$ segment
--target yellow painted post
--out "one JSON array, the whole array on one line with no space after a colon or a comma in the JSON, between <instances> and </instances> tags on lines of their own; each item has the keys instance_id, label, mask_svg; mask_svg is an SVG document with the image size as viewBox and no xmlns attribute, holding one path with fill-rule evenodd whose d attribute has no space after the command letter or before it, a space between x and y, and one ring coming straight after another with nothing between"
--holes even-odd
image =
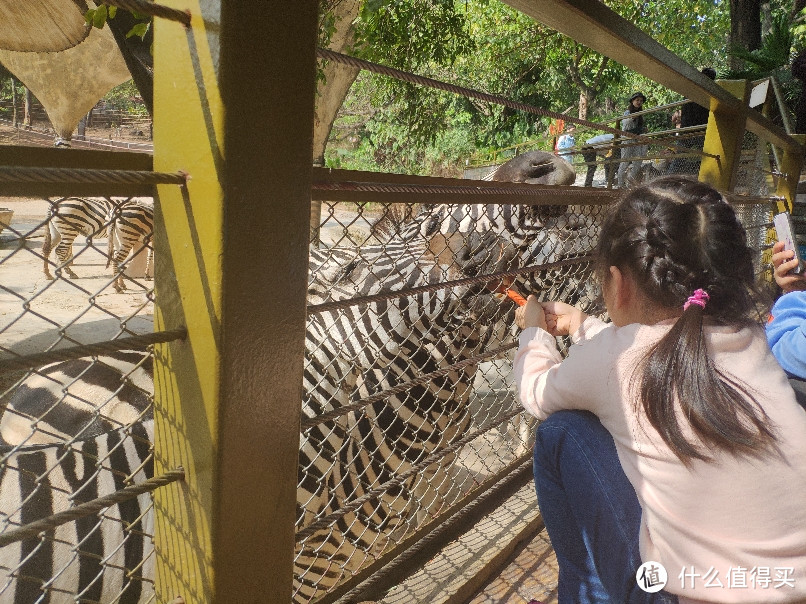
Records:
<instances>
[{"instance_id":1,"label":"yellow painted post","mask_svg":"<svg viewBox=\"0 0 806 604\"><path fill-rule=\"evenodd\" d=\"M777 201L778 211L784 211L792 208L796 198L798 182L799 182L804 160L804 144L806 144L806 135L802 134L789 135L798 142L800 146L782 150L780 171L782 172L782 176L778 180L778 185L776 191L776 195L783 197L788 205L788 209L783 201Z\"/></svg>"},{"instance_id":2,"label":"yellow painted post","mask_svg":"<svg viewBox=\"0 0 806 604\"><path fill-rule=\"evenodd\" d=\"M248 604L285 603L291 600L308 250L317 3L260 2L209 0L167 0L167 5L191 11L191 28L158 19L155 25L155 80L154 169L186 171L191 175L187 188L159 186L157 204L155 329L186 325L189 340L157 347L155 372L156 424L156 473L182 464L186 470L186 483L161 489L156 495L156 578L159 603L182 596L187 604L228 603Z\"/></svg>"},{"instance_id":3,"label":"yellow painted post","mask_svg":"<svg viewBox=\"0 0 806 604\"><path fill-rule=\"evenodd\" d=\"M699 174L699 180L710 184L723 191L732 191L736 183L736 175L747 118L747 104L750 92L750 82L746 80L723 80L716 83L742 101L741 107L731 106L712 99L711 110L706 131L703 151L716 157L703 157Z\"/></svg>"}]
</instances>

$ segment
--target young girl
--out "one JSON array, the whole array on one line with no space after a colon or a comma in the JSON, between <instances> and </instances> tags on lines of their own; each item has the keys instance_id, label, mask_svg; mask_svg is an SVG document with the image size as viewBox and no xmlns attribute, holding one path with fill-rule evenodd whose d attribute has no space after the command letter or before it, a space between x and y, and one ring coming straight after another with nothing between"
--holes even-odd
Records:
<instances>
[{"instance_id":1,"label":"young girl","mask_svg":"<svg viewBox=\"0 0 806 604\"><path fill-rule=\"evenodd\" d=\"M537 430L533 464L539 505L559 563L559 599L560 603L613 602L794 602L806 600L806 411L796 404L794 393L767 346L754 293L752 253L746 244L744 230L721 195L709 185L670 175L628 192L603 225L596 257L611 325L560 302L539 303L532 295L515 316L522 330L514 371L521 401L526 410L543 420ZM574 343L564 361L558 352L554 336L570 334Z\"/></svg>"}]
</instances>

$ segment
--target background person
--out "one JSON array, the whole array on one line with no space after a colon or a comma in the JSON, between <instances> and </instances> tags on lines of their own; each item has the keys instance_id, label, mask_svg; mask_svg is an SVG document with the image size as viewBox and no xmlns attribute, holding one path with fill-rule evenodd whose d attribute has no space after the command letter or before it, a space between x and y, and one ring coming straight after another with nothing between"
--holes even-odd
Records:
<instances>
[{"instance_id":1,"label":"background person","mask_svg":"<svg viewBox=\"0 0 806 604\"><path fill-rule=\"evenodd\" d=\"M522 406L542 421L535 432L534 468L539 507L559 563L559 602L667 602L668 594L643 594L636 580L636 570L650 561L664 565L669 577L664 591L677 595L680 602L801 602L806 600L806 505L806 415L767 344L758 314L752 250L747 246L744 229L720 193L707 184L677 176L666 176L628 191L603 224L596 253L596 269L612 324L607 324L559 301L540 304L533 295L516 313L516 322L523 329L513 371ZM751 568L792 575L777 588L755 581ZM570 334L574 343L564 361L558 352L555 337ZM745 568L745 586L730 585L729 574L735 568ZM705 584L709 574L720 582Z\"/></svg>"},{"instance_id":2,"label":"background person","mask_svg":"<svg viewBox=\"0 0 806 604\"><path fill-rule=\"evenodd\" d=\"M620 189L625 187L628 167L630 171L630 177L633 182L637 182L641 171L642 159L647 153L648 145L639 145L629 138L622 141L621 155L622 161L619 166L618 173L618 185ZM637 92L630 97L628 107L624 114L625 118L621 122L621 129L627 132L639 135L645 133L644 116L630 117L633 113L642 111L642 107L646 100L645 94Z\"/></svg>"},{"instance_id":3,"label":"background person","mask_svg":"<svg viewBox=\"0 0 806 604\"><path fill-rule=\"evenodd\" d=\"M586 177L584 186L588 187L592 186L595 173L597 169L597 155L607 159L612 155L612 145L607 144L612 142L614 134L602 134L586 140L585 145L582 149L582 156L587 165ZM605 173L605 183L612 183L612 173L614 169L614 164L606 162L603 165Z\"/></svg>"},{"instance_id":4,"label":"background person","mask_svg":"<svg viewBox=\"0 0 806 604\"><path fill-rule=\"evenodd\" d=\"M772 260L775 280L783 292L773 306L766 329L767 338L773 354L787 374L801 404L806 406L806 274L798 274L790 272L799 265L793 250L784 250L784 243L780 241L773 246Z\"/></svg>"},{"instance_id":5,"label":"background person","mask_svg":"<svg viewBox=\"0 0 806 604\"><path fill-rule=\"evenodd\" d=\"M576 129L574 125L570 125L562 136L560 136L557 142L557 146L558 156L570 163L572 163L572 154L567 152L563 153L562 151L575 147L575 133Z\"/></svg>"}]
</instances>

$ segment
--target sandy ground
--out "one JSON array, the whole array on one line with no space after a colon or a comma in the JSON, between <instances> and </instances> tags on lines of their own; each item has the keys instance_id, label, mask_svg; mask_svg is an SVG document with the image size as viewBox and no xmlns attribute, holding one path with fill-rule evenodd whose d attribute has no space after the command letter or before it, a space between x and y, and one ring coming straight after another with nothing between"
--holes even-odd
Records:
<instances>
[{"instance_id":1,"label":"sandy ground","mask_svg":"<svg viewBox=\"0 0 806 604\"><path fill-rule=\"evenodd\" d=\"M117 293L112 286L112 268L106 268L106 238L99 238L89 247L81 236L74 243L74 269L79 279L59 278L53 281L47 280L43 272L42 246L44 238L44 222L48 206L47 200L0 197L0 208L8 208L14 211L10 227L0 232L0 359L10 350L19 353L38 352L52 346L62 346L108 340L126 330L132 335L153 331L153 304L146 296L154 282L138 279L136 283L128 282L128 293Z\"/></svg>"}]
</instances>

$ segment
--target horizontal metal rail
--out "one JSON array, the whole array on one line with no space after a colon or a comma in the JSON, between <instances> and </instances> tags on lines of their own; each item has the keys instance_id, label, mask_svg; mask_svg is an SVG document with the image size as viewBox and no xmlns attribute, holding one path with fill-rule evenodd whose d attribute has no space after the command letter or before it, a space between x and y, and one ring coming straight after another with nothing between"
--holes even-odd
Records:
<instances>
[{"instance_id":1,"label":"horizontal metal rail","mask_svg":"<svg viewBox=\"0 0 806 604\"><path fill-rule=\"evenodd\" d=\"M36 537L42 532L53 530L57 527L80 518L93 515L113 505L133 499L140 495L179 480L184 480L185 473L182 467L165 472L162 476L149 479L137 484L131 485L108 495L78 505L68 510L54 514L48 517L5 532L0 535L0 548L22 540Z\"/></svg>"},{"instance_id":2,"label":"horizontal metal rail","mask_svg":"<svg viewBox=\"0 0 806 604\"><path fill-rule=\"evenodd\" d=\"M368 296L359 297L329 302L308 306L308 315L318 314L323 312L342 309L363 304L368 304L379 301L403 298L422 293L454 288L458 286L469 285L503 279L507 277L512 277L544 270L551 270L581 264L594 259L590 254L574 258L540 265L532 265L516 269L483 275L410 288L379 293Z\"/></svg>"},{"instance_id":3,"label":"horizontal metal rail","mask_svg":"<svg viewBox=\"0 0 806 604\"><path fill-rule=\"evenodd\" d=\"M11 166L0 166L0 183L62 183L85 184L112 184L143 185L170 184L185 185L190 176L184 172L167 173L124 170L115 170L76 168L58 168Z\"/></svg>"},{"instance_id":4,"label":"horizontal metal rail","mask_svg":"<svg viewBox=\"0 0 806 604\"><path fill-rule=\"evenodd\" d=\"M512 343L469 358L457 363L423 375L371 396L360 400L355 403L343 406L323 414L310 418L303 418L301 422L301 431L314 426L358 410L396 394L404 392L418 385L424 384L439 377L446 375L452 371L476 364L487 359L492 358L517 347L517 343Z\"/></svg>"},{"instance_id":5,"label":"horizontal metal rail","mask_svg":"<svg viewBox=\"0 0 806 604\"><path fill-rule=\"evenodd\" d=\"M185 339L188 331L184 328L174 330L160 331L149 334L127 337L109 341L68 347L61 349L21 356L17 358L5 359L0 360L0 372L15 370L24 370L35 369L47 364L86 357L123 350L133 350L144 349L153 344Z\"/></svg>"},{"instance_id":6,"label":"horizontal metal rail","mask_svg":"<svg viewBox=\"0 0 806 604\"><path fill-rule=\"evenodd\" d=\"M317 48L317 58L332 61L415 84L452 93L503 106L540 116L572 123L630 138L640 138L638 135L614 128L605 124L593 122L537 107L498 96L451 84L407 72L322 48Z\"/></svg>"},{"instance_id":7,"label":"horizontal metal rail","mask_svg":"<svg viewBox=\"0 0 806 604\"><path fill-rule=\"evenodd\" d=\"M459 204L516 204L532 206L571 205L608 205L616 199L618 192L597 188L519 183L447 178L322 168L314 167L312 175L311 200L386 203L408 203L415 201L422 204L433 205L450 203Z\"/></svg>"}]
</instances>

